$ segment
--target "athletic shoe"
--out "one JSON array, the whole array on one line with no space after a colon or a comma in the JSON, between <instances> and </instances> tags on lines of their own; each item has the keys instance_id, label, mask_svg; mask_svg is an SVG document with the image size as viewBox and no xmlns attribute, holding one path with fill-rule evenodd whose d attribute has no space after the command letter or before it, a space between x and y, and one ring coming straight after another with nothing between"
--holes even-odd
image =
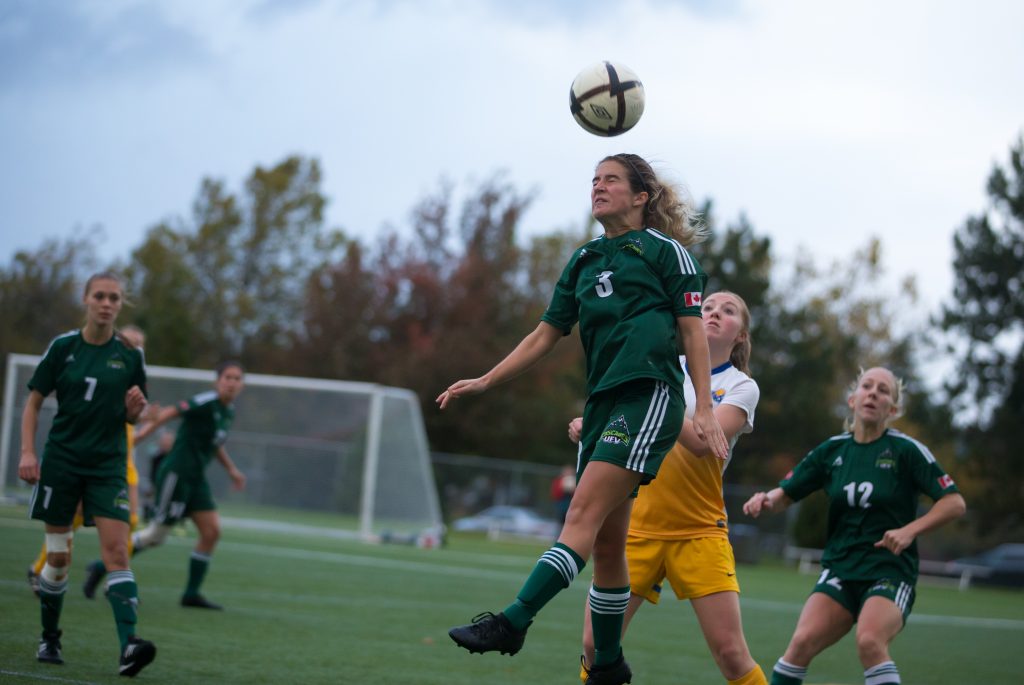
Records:
<instances>
[{"instance_id":1,"label":"athletic shoe","mask_svg":"<svg viewBox=\"0 0 1024 685\"><path fill-rule=\"evenodd\" d=\"M146 666L153 661L156 655L156 646L151 642L132 635L122 651L120 658L119 675L129 677L134 677Z\"/></svg>"},{"instance_id":2,"label":"athletic shoe","mask_svg":"<svg viewBox=\"0 0 1024 685\"><path fill-rule=\"evenodd\" d=\"M55 664L64 664L61 654L61 647L60 638L63 632L58 630L56 633L44 633L39 642L37 653L37 660L41 662Z\"/></svg>"},{"instance_id":3,"label":"athletic shoe","mask_svg":"<svg viewBox=\"0 0 1024 685\"><path fill-rule=\"evenodd\" d=\"M34 567L30 566L27 570L27 581L30 588L34 594L38 597L40 592L39 574L34 571Z\"/></svg>"},{"instance_id":4,"label":"athletic shoe","mask_svg":"<svg viewBox=\"0 0 1024 685\"><path fill-rule=\"evenodd\" d=\"M92 561L87 566L87 577L83 584L83 593L86 598L91 599L95 597L96 591L106 572L104 566L101 561Z\"/></svg>"},{"instance_id":5,"label":"athletic shoe","mask_svg":"<svg viewBox=\"0 0 1024 685\"><path fill-rule=\"evenodd\" d=\"M503 654L514 655L522 648L526 634L526 629L517 632L504 614L500 613L496 615L490 612L484 612L473 618L470 624L456 627L449 630L449 635L455 643L473 653L482 653L490 651L498 651Z\"/></svg>"},{"instance_id":6,"label":"athletic shoe","mask_svg":"<svg viewBox=\"0 0 1024 685\"><path fill-rule=\"evenodd\" d=\"M579 678L582 684L586 685L587 680L588 676L588 671L585 659L585 655L580 655L580 665Z\"/></svg>"},{"instance_id":7,"label":"athletic shoe","mask_svg":"<svg viewBox=\"0 0 1024 685\"><path fill-rule=\"evenodd\" d=\"M182 596L180 603L182 607L189 607L216 610L223 610L223 606L208 600L201 595L196 595L192 596Z\"/></svg>"},{"instance_id":8,"label":"athletic shoe","mask_svg":"<svg viewBox=\"0 0 1024 685\"><path fill-rule=\"evenodd\" d=\"M620 652L618 659L613 663L602 666L593 666L587 670L587 678L584 685L623 685L631 682L632 676L631 669Z\"/></svg>"}]
</instances>

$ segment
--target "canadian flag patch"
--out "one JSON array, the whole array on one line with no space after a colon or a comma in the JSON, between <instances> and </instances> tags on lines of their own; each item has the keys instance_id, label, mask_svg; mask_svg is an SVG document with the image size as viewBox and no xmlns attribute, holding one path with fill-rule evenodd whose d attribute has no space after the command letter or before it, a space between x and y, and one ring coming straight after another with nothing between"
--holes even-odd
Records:
<instances>
[{"instance_id":1,"label":"canadian flag patch","mask_svg":"<svg viewBox=\"0 0 1024 685\"><path fill-rule=\"evenodd\" d=\"M702 294L699 292L685 292L684 295L684 302L687 307L697 306L701 305Z\"/></svg>"},{"instance_id":2,"label":"canadian flag patch","mask_svg":"<svg viewBox=\"0 0 1024 685\"><path fill-rule=\"evenodd\" d=\"M951 476L947 475L943 475L937 479L939 484L940 488L945 489L949 487L954 485L954 481Z\"/></svg>"}]
</instances>

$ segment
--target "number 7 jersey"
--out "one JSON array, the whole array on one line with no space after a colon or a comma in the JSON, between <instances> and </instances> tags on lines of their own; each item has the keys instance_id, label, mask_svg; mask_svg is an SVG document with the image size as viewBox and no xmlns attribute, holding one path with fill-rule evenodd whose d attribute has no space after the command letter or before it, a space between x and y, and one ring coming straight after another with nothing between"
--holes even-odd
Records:
<instances>
[{"instance_id":1,"label":"number 7 jersey","mask_svg":"<svg viewBox=\"0 0 1024 685\"><path fill-rule=\"evenodd\" d=\"M45 397L55 391L58 409L48 436L46 452L85 466L110 466L113 472L123 476L126 462L125 395L131 387L137 385L145 392L146 376L142 352L126 345L116 335L103 345L93 345L84 340L79 329L53 339L28 384L29 389L37 391Z\"/></svg>"},{"instance_id":2,"label":"number 7 jersey","mask_svg":"<svg viewBox=\"0 0 1024 685\"><path fill-rule=\"evenodd\" d=\"M903 527L916 519L919 496L922 492L933 500L958 491L953 479L946 474L925 445L898 431L888 428L881 437L869 443L857 443L849 432L833 437L811 451L779 485L785 494L796 502L821 488L829 498L827 541L821 563L840 577L849 580L871 580L886 577L916 582L918 570L917 540L898 556L886 549L875 546L887 530Z\"/></svg>"}]
</instances>

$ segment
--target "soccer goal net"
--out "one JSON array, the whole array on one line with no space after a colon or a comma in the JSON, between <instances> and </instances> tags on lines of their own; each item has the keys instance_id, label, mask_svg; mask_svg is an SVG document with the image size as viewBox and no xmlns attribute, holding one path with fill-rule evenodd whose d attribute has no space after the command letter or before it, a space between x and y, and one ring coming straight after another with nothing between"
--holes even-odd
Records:
<instances>
[{"instance_id":1,"label":"soccer goal net","mask_svg":"<svg viewBox=\"0 0 1024 685\"><path fill-rule=\"evenodd\" d=\"M336 534L372 540L417 540L419 535L434 539L441 532L442 520L418 398L410 390L365 383L247 373L244 392L236 401L236 416L225 447L247 478L246 490L236 493L220 464L211 464L207 473L216 501L225 506L226 515L242 518L247 526L285 529L314 521L331 526ZM8 357L0 440L0 493L26 500L31 488L18 478L17 468L20 455L20 419L28 393L26 385L41 357L11 353ZM147 366L149 400L165 406L211 389L215 373L209 370ZM140 475L140 491L145 493L152 477L150 463L160 444L156 435L137 446L135 456ZM57 405L52 394L43 404L35 447L40 457ZM300 511L324 513L323 518L293 515ZM165 426L173 434L176 421Z\"/></svg>"}]
</instances>

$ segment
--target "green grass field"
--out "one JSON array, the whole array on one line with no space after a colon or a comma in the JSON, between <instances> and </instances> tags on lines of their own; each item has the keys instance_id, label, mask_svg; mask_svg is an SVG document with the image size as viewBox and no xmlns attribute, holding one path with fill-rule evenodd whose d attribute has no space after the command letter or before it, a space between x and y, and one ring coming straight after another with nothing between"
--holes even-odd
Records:
<instances>
[{"instance_id":1,"label":"green grass field","mask_svg":"<svg viewBox=\"0 0 1024 685\"><path fill-rule=\"evenodd\" d=\"M511 599L544 546L540 543L491 542L480 538L456 538L444 549L368 545L320 536L260 532L227 526L203 591L228 609L220 613L178 607L192 541L191 532L170 539L164 547L141 554L132 561L141 590L140 635L158 644L158 659L138 677L145 683L261 683L446 684L577 683L580 623L586 582L578 582L548 605L532 628L524 650L517 656L471 655L450 643L446 630L483 610L499 610ZM39 604L25 583L24 572L42 540L41 523L26 521L23 507L0 507L0 683L122 683L116 674L117 642L109 606L104 599L86 600L80 590L85 564L97 554L97 536L89 529L77 534L71 584L64 607L64 666L39 664L34 657L39 630ZM966 591L922 583L911 622L892 648L905 683L1017 684L1024 668L1024 593L979 588ZM641 610L624 644L638 683L722 683L688 605L673 600ZM787 643L813 577L773 564L740 567L746 635L756 660L768 671ZM815 660L806 683L856 685L864 681L850 636ZM325 524L324 516L286 515L296 525Z\"/></svg>"}]
</instances>

